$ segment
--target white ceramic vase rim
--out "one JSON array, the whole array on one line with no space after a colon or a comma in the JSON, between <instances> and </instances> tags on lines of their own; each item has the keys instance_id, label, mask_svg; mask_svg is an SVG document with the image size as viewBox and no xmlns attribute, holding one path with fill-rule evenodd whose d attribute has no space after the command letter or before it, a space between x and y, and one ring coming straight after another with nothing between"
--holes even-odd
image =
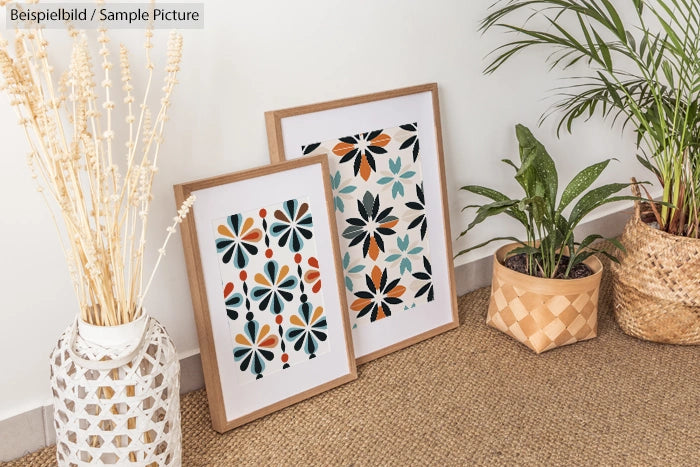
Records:
<instances>
[{"instance_id":1,"label":"white ceramic vase rim","mask_svg":"<svg viewBox=\"0 0 700 467\"><path fill-rule=\"evenodd\" d=\"M134 345L140 341L144 334L145 328L148 321L146 313L142 313L138 318L133 321L121 325L111 326L99 326L88 323L78 317L77 324L78 335L83 339L89 343L103 348L116 347L122 347Z\"/></svg>"}]
</instances>

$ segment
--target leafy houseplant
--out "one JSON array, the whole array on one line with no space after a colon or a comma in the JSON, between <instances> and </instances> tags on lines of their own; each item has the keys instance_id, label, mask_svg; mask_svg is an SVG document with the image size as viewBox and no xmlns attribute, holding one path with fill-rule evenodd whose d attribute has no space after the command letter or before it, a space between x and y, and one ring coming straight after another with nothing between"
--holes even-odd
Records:
<instances>
[{"instance_id":1,"label":"leafy houseplant","mask_svg":"<svg viewBox=\"0 0 700 467\"><path fill-rule=\"evenodd\" d=\"M561 98L553 107L552 111L560 111L559 129L571 130L573 122L580 118L586 119L597 113L616 121L621 118L624 126L631 124L637 133L638 160L657 177L663 189L662 204L657 207L653 202L649 205L660 228L671 234L696 238L700 236L700 92L700 3L693 0L632 0L628 2L613 2L609 0L507 0L497 2L481 24L481 30L501 29L510 32L510 39L494 51L485 72L493 73L518 52L532 47L543 46L554 49L548 59L550 67L571 70L584 63L589 66L582 73L564 84L559 94ZM524 24L508 22L520 12L530 15Z\"/></svg>"},{"instance_id":2,"label":"leafy houseplant","mask_svg":"<svg viewBox=\"0 0 700 467\"><path fill-rule=\"evenodd\" d=\"M494 189L473 185L464 186L460 189L491 199L490 203L479 205L468 205L464 209L477 208L475 217L460 237L464 236L473 228L490 217L501 214L505 214L519 221L525 229L526 237L522 241L510 236L493 238L483 243L460 251L458 256L498 240L511 240L522 245L511 251L511 255L524 254L527 258L527 271L529 275L547 278L569 278L572 270L597 251L609 257L614 261L618 260L607 252L590 247L594 241L604 237L593 233L579 242L575 241L574 230L584 217L595 209L607 203L637 198L630 196L612 196L631 185L627 183L607 184L584 193L595 181L609 164L611 159L594 164L581 171L568 183L557 203L558 177L555 163L542 145L524 125L516 125L516 134L520 148L520 166L507 158L503 161L515 169L515 179L525 192L522 199L512 199ZM578 197L567 219L564 210ZM620 244L614 239L607 239L620 248Z\"/></svg>"},{"instance_id":3,"label":"leafy houseplant","mask_svg":"<svg viewBox=\"0 0 700 467\"><path fill-rule=\"evenodd\" d=\"M515 179L525 193L521 199L512 199L495 190L475 185L463 186L462 190L486 197L491 202L480 205L470 205L465 208L477 208L474 219L460 237L488 218L500 214L505 214L519 221L526 231L526 238L522 241L514 237L497 237L462 251L457 256L498 240L513 240L512 244L501 247L494 256L491 295L486 323L522 342L537 353L563 345L595 337L597 333L597 307L600 280L602 276L602 263L593 255L597 250L591 247L592 242L603 237L597 234L590 235L580 242L575 242L574 229L587 214L606 203L633 198L629 196L612 196L631 185L627 183L613 183L583 192L592 185L609 163L610 159L591 165L580 172L568 183L557 202L558 176L554 162L543 146L525 126L516 125L516 134L520 147L520 166L510 160L503 160L515 169ZM510 259L526 257L526 268L519 273L508 267ZM563 211L577 199L567 219Z\"/></svg>"},{"instance_id":4,"label":"leafy houseplant","mask_svg":"<svg viewBox=\"0 0 700 467\"><path fill-rule=\"evenodd\" d=\"M573 122L580 118L587 119L596 114L634 128L637 137L638 161L655 175L663 189L661 201L655 203L647 191L648 202L636 206L635 215L627 224L620 241L627 248L619 264L612 264L615 316L623 331L636 337L661 342L681 344L700 344L700 229L700 46L700 3L695 0L634 0L614 3L610 0L507 0L497 2L481 24L481 31L496 29L509 31L509 39L494 51L485 72L493 73L520 51L539 46L552 48L548 60L551 67L575 71L576 76L565 83L558 94L560 99L543 118L560 111L559 129L571 130ZM514 23L519 13L528 13L527 21Z\"/></svg>"}]
</instances>

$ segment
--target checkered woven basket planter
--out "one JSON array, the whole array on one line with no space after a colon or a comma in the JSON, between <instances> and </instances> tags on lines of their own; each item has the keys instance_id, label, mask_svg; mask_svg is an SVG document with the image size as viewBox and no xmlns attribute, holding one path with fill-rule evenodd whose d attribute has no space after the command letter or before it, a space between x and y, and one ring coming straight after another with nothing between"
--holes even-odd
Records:
<instances>
[{"instance_id":1,"label":"checkered woven basket planter","mask_svg":"<svg viewBox=\"0 0 700 467\"><path fill-rule=\"evenodd\" d=\"M59 466L100 465L181 466L181 443L179 397L179 362L172 342L163 327L154 318L146 317L137 334L137 339L131 343L109 348L103 348L87 341L79 335L77 323L64 332L50 358L57 446L56 453Z\"/></svg>"},{"instance_id":2,"label":"checkered woven basket planter","mask_svg":"<svg viewBox=\"0 0 700 467\"><path fill-rule=\"evenodd\" d=\"M595 257L588 258L585 262L595 273L587 278L566 280L537 278L516 272L502 265L508 252L520 245L510 244L502 247L495 253L494 260L491 294L486 323L524 344L538 354L557 347L596 337L599 288L603 268L601 262Z\"/></svg>"}]
</instances>

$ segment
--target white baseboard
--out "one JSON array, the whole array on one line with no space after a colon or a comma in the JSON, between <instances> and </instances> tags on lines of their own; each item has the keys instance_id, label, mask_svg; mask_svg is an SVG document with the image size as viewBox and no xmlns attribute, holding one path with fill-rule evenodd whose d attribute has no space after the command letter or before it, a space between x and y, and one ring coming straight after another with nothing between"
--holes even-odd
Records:
<instances>
[{"instance_id":1,"label":"white baseboard","mask_svg":"<svg viewBox=\"0 0 700 467\"><path fill-rule=\"evenodd\" d=\"M0 421L0 462L12 460L47 446L55 444L55 432L53 424L53 410L51 405L36 408L5 420ZM455 273L457 292L459 296L490 284L492 268L492 255L455 267ZM577 238L582 238L591 233L598 233L606 237L613 237L621 234L625 224L632 214L631 208L610 213L581 225L577 230ZM196 353L181 360L181 393L186 393L202 388L204 383L200 354Z\"/></svg>"}]
</instances>

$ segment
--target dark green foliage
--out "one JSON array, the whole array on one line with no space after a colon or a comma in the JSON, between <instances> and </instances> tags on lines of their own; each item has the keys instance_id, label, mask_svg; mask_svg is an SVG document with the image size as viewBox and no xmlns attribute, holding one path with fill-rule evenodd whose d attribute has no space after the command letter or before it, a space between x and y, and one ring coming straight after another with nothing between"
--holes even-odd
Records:
<instances>
[{"instance_id":1,"label":"dark green foliage","mask_svg":"<svg viewBox=\"0 0 700 467\"><path fill-rule=\"evenodd\" d=\"M589 235L579 243L574 240L574 230L584 217L596 208L614 201L638 199L632 196L612 196L631 185L627 183L617 183L605 185L585 192L595 181L611 161L610 159L592 165L579 172L565 187L558 202L558 176L555 164L543 145L522 125L516 125L516 134L520 148L520 166L509 160L503 161L516 170L514 178L524 191L522 199L511 199L499 192L488 188L472 185L462 186L462 190L488 198L491 202L480 205L470 205L464 208L477 208L475 217L468 227L459 237L463 236L474 227L490 217L501 214L506 214L520 222L526 230L526 239L522 240L512 237L498 237L459 252L458 256L498 240L509 240L521 243L521 247L514 250L510 254L528 254L530 272L533 276L537 270L544 277L550 278L555 276L566 249L571 255L565 274L567 278L572 267L583 261L596 251L590 247L594 241L603 237L597 234ZM574 202L568 220L562 211ZM619 248L623 248L615 239L608 239ZM599 251L614 260L618 260L604 251Z\"/></svg>"}]
</instances>

